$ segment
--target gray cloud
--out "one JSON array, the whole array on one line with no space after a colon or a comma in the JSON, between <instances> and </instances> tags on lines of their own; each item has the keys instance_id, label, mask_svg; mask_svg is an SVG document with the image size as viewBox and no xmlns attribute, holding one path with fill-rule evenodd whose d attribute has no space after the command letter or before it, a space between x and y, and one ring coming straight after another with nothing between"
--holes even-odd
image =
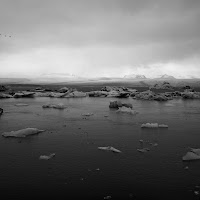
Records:
<instances>
[{"instance_id":1,"label":"gray cloud","mask_svg":"<svg viewBox=\"0 0 200 200\"><path fill-rule=\"evenodd\" d=\"M96 66L100 65L112 67L128 65L149 64L156 62L166 62L174 60L179 60L186 57L200 56L200 28L199 24L200 14L200 0L133 0L0 0L0 25L2 34L10 34L13 38L4 38L0 37L0 58L6 54L23 54L23 52L32 51L39 49L67 48L68 49L82 49L84 55L86 54L92 64ZM110 53L107 56L105 52Z\"/></svg>"}]
</instances>

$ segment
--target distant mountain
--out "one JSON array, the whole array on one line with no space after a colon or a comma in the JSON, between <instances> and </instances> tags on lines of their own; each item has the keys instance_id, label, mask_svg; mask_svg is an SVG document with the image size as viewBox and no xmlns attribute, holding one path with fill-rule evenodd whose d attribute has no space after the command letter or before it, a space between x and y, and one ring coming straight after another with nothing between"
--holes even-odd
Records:
<instances>
[{"instance_id":1,"label":"distant mountain","mask_svg":"<svg viewBox=\"0 0 200 200\"><path fill-rule=\"evenodd\" d=\"M176 79L176 78L170 75L165 74L158 77L160 79Z\"/></svg>"},{"instance_id":2,"label":"distant mountain","mask_svg":"<svg viewBox=\"0 0 200 200\"><path fill-rule=\"evenodd\" d=\"M30 80L25 78L0 78L0 83L3 84L23 84L30 83Z\"/></svg>"},{"instance_id":3,"label":"distant mountain","mask_svg":"<svg viewBox=\"0 0 200 200\"><path fill-rule=\"evenodd\" d=\"M42 74L39 76L31 79L32 82L35 83L58 83L67 82L82 81L86 80L85 78L76 76L74 74L64 73L45 73L47 74Z\"/></svg>"},{"instance_id":4,"label":"distant mountain","mask_svg":"<svg viewBox=\"0 0 200 200\"><path fill-rule=\"evenodd\" d=\"M73 74L67 73L43 73L45 74L41 74L40 77L37 78L76 78L78 77Z\"/></svg>"},{"instance_id":5,"label":"distant mountain","mask_svg":"<svg viewBox=\"0 0 200 200\"><path fill-rule=\"evenodd\" d=\"M127 79L145 79L147 78L143 75L135 74L131 74L129 75L125 75L124 78Z\"/></svg>"}]
</instances>

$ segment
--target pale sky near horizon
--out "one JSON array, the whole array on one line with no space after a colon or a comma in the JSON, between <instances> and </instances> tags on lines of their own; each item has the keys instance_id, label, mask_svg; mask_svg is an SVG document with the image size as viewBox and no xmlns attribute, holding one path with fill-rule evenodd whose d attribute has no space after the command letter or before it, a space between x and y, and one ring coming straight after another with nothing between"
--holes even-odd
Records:
<instances>
[{"instance_id":1,"label":"pale sky near horizon","mask_svg":"<svg viewBox=\"0 0 200 200\"><path fill-rule=\"evenodd\" d=\"M142 74L148 77L155 77L162 74L166 74L178 77L190 78L191 77L200 77L200 0L88 0L0 0L0 77L22 77L33 78L56 74L73 74L77 76L92 77L122 77L129 74Z\"/></svg>"}]
</instances>

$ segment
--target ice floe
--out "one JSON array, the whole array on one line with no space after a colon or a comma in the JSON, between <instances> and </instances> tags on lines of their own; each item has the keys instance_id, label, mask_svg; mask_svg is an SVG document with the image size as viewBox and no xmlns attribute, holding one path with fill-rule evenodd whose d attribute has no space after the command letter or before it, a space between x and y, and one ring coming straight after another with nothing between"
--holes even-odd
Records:
<instances>
[{"instance_id":1,"label":"ice floe","mask_svg":"<svg viewBox=\"0 0 200 200\"><path fill-rule=\"evenodd\" d=\"M25 137L31 135L37 134L45 131L46 130L42 130L35 128L24 128L26 129L22 129L17 131L6 132L2 133L2 136L7 137Z\"/></svg>"},{"instance_id":2,"label":"ice floe","mask_svg":"<svg viewBox=\"0 0 200 200\"><path fill-rule=\"evenodd\" d=\"M143 124L142 123L141 128L168 128L168 125L162 124L159 125L158 123L145 123L147 124Z\"/></svg>"},{"instance_id":3,"label":"ice floe","mask_svg":"<svg viewBox=\"0 0 200 200\"><path fill-rule=\"evenodd\" d=\"M185 161L196 160L200 159L200 155L197 154L193 152L187 152L185 156L182 157L182 160Z\"/></svg>"},{"instance_id":4,"label":"ice floe","mask_svg":"<svg viewBox=\"0 0 200 200\"><path fill-rule=\"evenodd\" d=\"M48 160L52 158L57 154L53 153L49 155L42 155L38 158L40 159L43 160Z\"/></svg>"},{"instance_id":5,"label":"ice floe","mask_svg":"<svg viewBox=\"0 0 200 200\"><path fill-rule=\"evenodd\" d=\"M148 148L141 148L143 149L138 149L136 150L142 153L145 153L151 150Z\"/></svg>"},{"instance_id":6,"label":"ice floe","mask_svg":"<svg viewBox=\"0 0 200 200\"><path fill-rule=\"evenodd\" d=\"M108 147L98 147L99 150L111 151L117 153L121 153L121 151L111 146L106 146Z\"/></svg>"},{"instance_id":7,"label":"ice floe","mask_svg":"<svg viewBox=\"0 0 200 200\"><path fill-rule=\"evenodd\" d=\"M82 116L91 116L95 114L92 113L86 113L82 114Z\"/></svg>"},{"instance_id":8,"label":"ice floe","mask_svg":"<svg viewBox=\"0 0 200 200\"><path fill-rule=\"evenodd\" d=\"M22 106L28 106L28 104L22 103L17 103L19 104L16 104L14 105L19 107Z\"/></svg>"},{"instance_id":9,"label":"ice floe","mask_svg":"<svg viewBox=\"0 0 200 200\"><path fill-rule=\"evenodd\" d=\"M44 108L51 108L60 109L64 109L68 107L61 103L59 104L48 104L41 106Z\"/></svg>"}]
</instances>

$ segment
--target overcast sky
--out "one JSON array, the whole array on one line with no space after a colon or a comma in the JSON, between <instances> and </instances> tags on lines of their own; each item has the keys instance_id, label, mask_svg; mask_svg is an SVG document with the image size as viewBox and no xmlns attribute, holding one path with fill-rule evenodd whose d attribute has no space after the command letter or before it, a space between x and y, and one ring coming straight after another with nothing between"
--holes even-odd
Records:
<instances>
[{"instance_id":1,"label":"overcast sky","mask_svg":"<svg viewBox=\"0 0 200 200\"><path fill-rule=\"evenodd\" d=\"M128 74L143 74L148 77L154 77L163 74L168 74L177 77L200 77L200 0L0 0L0 77L38 77L42 75L65 74L73 74L77 76L94 77L102 76L107 77L122 77Z\"/></svg>"}]
</instances>

